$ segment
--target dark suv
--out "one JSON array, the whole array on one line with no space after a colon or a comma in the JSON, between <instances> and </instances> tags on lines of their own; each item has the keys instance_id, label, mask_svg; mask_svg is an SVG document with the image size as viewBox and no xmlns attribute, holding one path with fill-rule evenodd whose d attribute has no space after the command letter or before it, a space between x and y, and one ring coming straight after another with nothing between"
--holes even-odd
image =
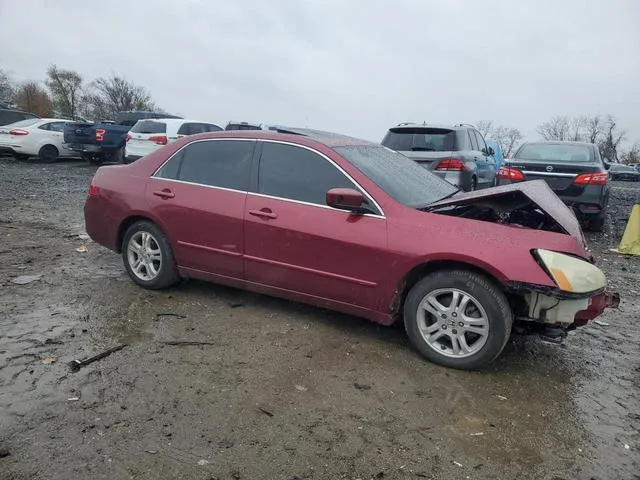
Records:
<instances>
[{"instance_id":1,"label":"dark suv","mask_svg":"<svg viewBox=\"0 0 640 480\"><path fill-rule=\"evenodd\" d=\"M0 126L8 125L14 123L27 119L38 118L38 116L31 113L25 112L18 110L10 108L0 108Z\"/></svg>"},{"instance_id":2,"label":"dark suv","mask_svg":"<svg viewBox=\"0 0 640 480\"><path fill-rule=\"evenodd\" d=\"M531 142L523 144L510 159L505 161L498 174L498 184L503 185L528 180L543 179L566 205L572 208L577 216L593 230L600 231L604 228L606 217L606 209L609 197L609 177L596 144L567 141L555 142Z\"/></svg>"},{"instance_id":3,"label":"dark suv","mask_svg":"<svg viewBox=\"0 0 640 480\"><path fill-rule=\"evenodd\" d=\"M382 145L403 154L452 184L465 191L495 186L496 177L496 165L493 155L493 149L487 146L481 133L471 125L461 124L450 126L439 126L423 124L402 123L390 129L382 141Z\"/></svg>"}]
</instances>

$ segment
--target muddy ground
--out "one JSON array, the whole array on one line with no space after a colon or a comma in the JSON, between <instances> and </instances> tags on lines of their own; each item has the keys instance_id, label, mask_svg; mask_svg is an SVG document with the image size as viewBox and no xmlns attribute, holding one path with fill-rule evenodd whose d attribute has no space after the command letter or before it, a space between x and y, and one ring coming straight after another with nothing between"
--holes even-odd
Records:
<instances>
[{"instance_id":1,"label":"muddy ground","mask_svg":"<svg viewBox=\"0 0 640 480\"><path fill-rule=\"evenodd\" d=\"M82 204L94 168L73 160L46 166L0 160L0 479L364 479L640 479L640 352L639 259L620 257L607 249L617 246L632 204L640 201L640 185L618 183L614 185L608 234L588 234L590 244L612 285L623 294L620 310L610 310L601 320L571 334L564 347L545 344L532 337L514 338L494 366L485 372L461 372L430 365L415 353L401 328L383 328L356 318L199 282L190 282L167 292L147 292L135 286L126 276L119 256L78 236L83 233ZM121 342L129 346L72 374L66 363L100 352ZM11 283L19 275L36 275L42 278L24 286Z\"/></svg>"}]
</instances>

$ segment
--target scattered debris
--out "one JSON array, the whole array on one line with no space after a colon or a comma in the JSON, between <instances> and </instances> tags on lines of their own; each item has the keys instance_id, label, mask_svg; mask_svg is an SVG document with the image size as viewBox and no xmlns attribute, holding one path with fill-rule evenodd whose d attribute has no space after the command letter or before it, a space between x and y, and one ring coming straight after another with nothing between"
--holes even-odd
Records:
<instances>
[{"instance_id":1,"label":"scattered debris","mask_svg":"<svg viewBox=\"0 0 640 480\"><path fill-rule=\"evenodd\" d=\"M83 253L88 252L88 247L87 249L86 245L82 245L74 250L78 251L76 252Z\"/></svg>"},{"instance_id":2,"label":"scattered debris","mask_svg":"<svg viewBox=\"0 0 640 480\"><path fill-rule=\"evenodd\" d=\"M209 464L210 462L204 459L202 459L197 462L197 464L200 466L204 466Z\"/></svg>"},{"instance_id":3,"label":"scattered debris","mask_svg":"<svg viewBox=\"0 0 640 480\"><path fill-rule=\"evenodd\" d=\"M611 325L607 322L599 320L594 320L594 323L601 326L609 326Z\"/></svg>"},{"instance_id":4,"label":"scattered debris","mask_svg":"<svg viewBox=\"0 0 640 480\"><path fill-rule=\"evenodd\" d=\"M156 313L156 320L160 320L163 317L169 316L174 317L181 319L185 319L188 318L184 315L175 313L168 312L164 312L162 313Z\"/></svg>"},{"instance_id":5,"label":"scattered debris","mask_svg":"<svg viewBox=\"0 0 640 480\"><path fill-rule=\"evenodd\" d=\"M630 445L626 444L624 444L624 449L629 450L630 450Z\"/></svg>"},{"instance_id":6,"label":"scattered debris","mask_svg":"<svg viewBox=\"0 0 640 480\"><path fill-rule=\"evenodd\" d=\"M89 235L85 233L82 233L77 235L77 238L81 240L88 240L90 239Z\"/></svg>"},{"instance_id":7,"label":"scattered debris","mask_svg":"<svg viewBox=\"0 0 640 480\"><path fill-rule=\"evenodd\" d=\"M234 309L237 308L246 306L241 302L229 302L229 306Z\"/></svg>"},{"instance_id":8,"label":"scattered debris","mask_svg":"<svg viewBox=\"0 0 640 480\"><path fill-rule=\"evenodd\" d=\"M73 360L68 364L72 372L77 372L81 368L94 362L102 359L126 347L126 344L120 344L96 355L82 360Z\"/></svg>"},{"instance_id":9,"label":"scattered debris","mask_svg":"<svg viewBox=\"0 0 640 480\"><path fill-rule=\"evenodd\" d=\"M47 365L49 365L57 362L57 357L55 357L49 356L51 357L46 357L41 360L41 363Z\"/></svg>"},{"instance_id":10,"label":"scattered debris","mask_svg":"<svg viewBox=\"0 0 640 480\"><path fill-rule=\"evenodd\" d=\"M266 409L262 407L258 407L258 410L262 413L270 417L273 417L274 415L273 413Z\"/></svg>"},{"instance_id":11,"label":"scattered debris","mask_svg":"<svg viewBox=\"0 0 640 480\"><path fill-rule=\"evenodd\" d=\"M176 341L166 341L160 342L161 344L173 346L213 346L218 344L212 342L192 341L186 341L178 340Z\"/></svg>"},{"instance_id":12,"label":"scattered debris","mask_svg":"<svg viewBox=\"0 0 640 480\"><path fill-rule=\"evenodd\" d=\"M456 461L453 461L453 464L459 467L463 467L464 466L460 463Z\"/></svg>"},{"instance_id":13,"label":"scattered debris","mask_svg":"<svg viewBox=\"0 0 640 480\"><path fill-rule=\"evenodd\" d=\"M483 436L484 434L484 432L478 432L474 433L471 433L470 436Z\"/></svg>"},{"instance_id":14,"label":"scattered debris","mask_svg":"<svg viewBox=\"0 0 640 480\"><path fill-rule=\"evenodd\" d=\"M79 397L71 397L66 400L68 401L79 401Z\"/></svg>"},{"instance_id":15,"label":"scattered debris","mask_svg":"<svg viewBox=\"0 0 640 480\"><path fill-rule=\"evenodd\" d=\"M12 279L12 283L20 285L24 285L40 280L42 277L41 273L40 275L22 275Z\"/></svg>"},{"instance_id":16,"label":"scattered debris","mask_svg":"<svg viewBox=\"0 0 640 480\"><path fill-rule=\"evenodd\" d=\"M371 390L371 386L366 384L362 384L357 382L354 382L353 386L358 390Z\"/></svg>"},{"instance_id":17,"label":"scattered debris","mask_svg":"<svg viewBox=\"0 0 640 480\"><path fill-rule=\"evenodd\" d=\"M156 450L145 450L146 453L152 454L154 455L158 453L158 451Z\"/></svg>"},{"instance_id":18,"label":"scattered debris","mask_svg":"<svg viewBox=\"0 0 640 480\"><path fill-rule=\"evenodd\" d=\"M505 396L501 395L495 395L497 398L503 401L505 401L509 399Z\"/></svg>"},{"instance_id":19,"label":"scattered debris","mask_svg":"<svg viewBox=\"0 0 640 480\"><path fill-rule=\"evenodd\" d=\"M10 451L6 448L0 448L0 458L3 458L7 457L11 455Z\"/></svg>"},{"instance_id":20,"label":"scattered debris","mask_svg":"<svg viewBox=\"0 0 640 480\"><path fill-rule=\"evenodd\" d=\"M303 386L299 385L295 385L295 389L299 391L307 391L307 388Z\"/></svg>"}]
</instances>

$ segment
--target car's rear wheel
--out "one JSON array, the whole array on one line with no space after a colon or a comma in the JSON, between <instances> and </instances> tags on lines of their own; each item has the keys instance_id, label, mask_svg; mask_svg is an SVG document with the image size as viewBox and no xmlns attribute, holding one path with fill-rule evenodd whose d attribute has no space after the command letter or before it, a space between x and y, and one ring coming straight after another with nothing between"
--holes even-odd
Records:
<instances>
[{"instance_id":1,"label":"car's rear wheel","mask_svg":"<svg viewBox=\"0 0 640 480\"><path fill-rule=\"evenodd\" d=\"M596 232L600 232L604 231L606 223L606 212L602 211L601 213L590 219L588 223L589 229Z\"/></svg>"},{"instance_id":2,"label":"car's rear wheel","mask_svg":"<svg viewBox=\"0 0 640 480\"><path fill-rule=\"evenodd\" d=\"M146 221L141 221L135 223L128 228L123 239L122 254L125 267L132 280L142 287L153 290L167 288L176 284L180 279L177 270L172 250L168 240L160 228L152 222Z\"/></svg>"},{"instance_id":3,"label":"car's rear wheel","mask_svg":"<svg viewBox=\"0 0 640 480\"><path fill-rule=\"evenodd\" d=\"M43 163L51 163L55 161L59 156L59 151L55 146L51 145L45 145L40 149L38 154L39 160Z\"/></svg>"},{"instance_id":4,"label":"car's rear wheel","mask_svg":"<svg viewBox=\"0 0 640 480\"><path fill-rule=\"evenodd\" d=\"M477 190L478 182L476 177L472 177L469 187L469 190L467 191L473 191Z\"/></svg>"},{"instance_id":5,"label":"car's rear wheel","mask_svg":"<svg viewBox=\"0 0 640 480\"><path fill-rule=\"evenodd\" d=\"M470 370L483 368L492 362L501 353L509 338L513 321L511 308L503 292L489 279L476 273L464 270L445 270L430 274L417 283L410 291L404 304L404 322L407 333L414 346L430 361L448 367Z\"/></svg>"}]
</instances>

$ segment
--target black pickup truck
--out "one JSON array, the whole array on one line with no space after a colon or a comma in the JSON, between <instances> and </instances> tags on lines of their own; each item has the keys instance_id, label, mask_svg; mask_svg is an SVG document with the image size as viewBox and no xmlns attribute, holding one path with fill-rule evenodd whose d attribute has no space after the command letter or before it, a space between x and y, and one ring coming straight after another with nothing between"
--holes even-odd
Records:
<instances>
[{"instance_id":1,"label":"black pickup truck","mask_svg":"<svg viewBox=\"0 0 640 480\"><path fill-rule=\"evenodd\" d=\"M182 118L176 116L154 112L140 111L121 112L114 122L88 123L68 123L64 128L64 140L63 147L67 149L78 153L85 159L94 164L100 164L106 161L122 163L124 158L124 148L126 140L126 135L131 128L138 120L156 118Z\"/></svg>"}]
</instances>

